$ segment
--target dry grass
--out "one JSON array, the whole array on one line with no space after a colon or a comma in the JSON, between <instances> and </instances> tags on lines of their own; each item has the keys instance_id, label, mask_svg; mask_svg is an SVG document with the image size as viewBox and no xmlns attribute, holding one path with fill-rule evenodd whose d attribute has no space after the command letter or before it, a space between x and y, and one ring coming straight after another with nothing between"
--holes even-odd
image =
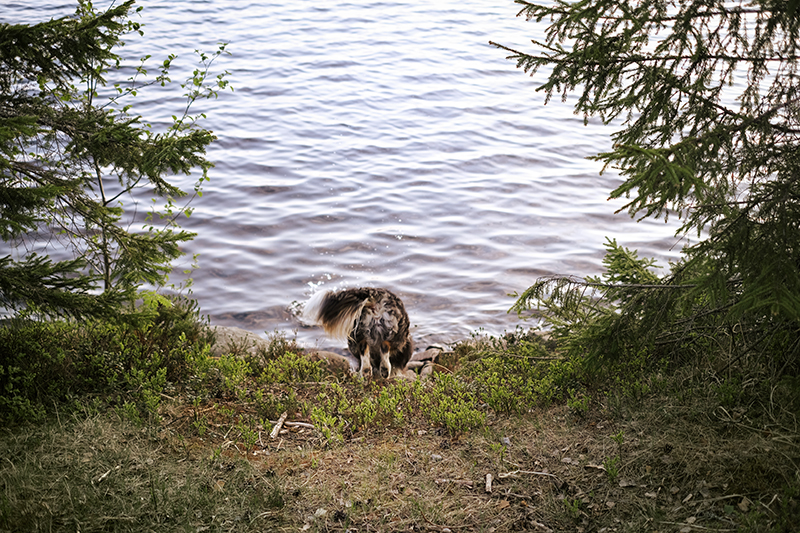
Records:
<instances>
[{"instance_id":1,"label":"dry grass","mask_svg":"<svg viewBox=\"0 0 800 533\"><path fill-rule=\"evenodd\" d=\"M707 398L693 397L680 404L670 403L669 397L653 395L642 401L628 403L616 417L599 405L581 418L561 404L519 416L490 416L484 429L455 437L439 428L420 425L392 429L330 445L312 430L294 428L271 441L264 435L256 447L206 438L200 450L220 449L223 458L248 460L255 470L281 478L286 499L282 517L294 527L316 531L697 531L767 530L780 524L787 510L797 517L797 499L788 498L781 487L797 483L797 435L771 433L755 430L744 423L717 417L721 409L710 407ZM485 491L486 474L493 476L492 493Z\"/></svg>"},{"instance_id":2,"label":"dry grass","mask_svg":"<svg viewBox=\"0 0 800 533\"><path fill-rule=\"evenodd\" d=\"M164 435L156 428L140 430L113 415L78 413L63 421L53 421L38 427L17 428L14 432L4 431L0 437L0 448L4 450L0 476L2 491L0 503L0 528L5 531L175 531L232 530L259 530L265 526L284 524L281 510L283 506L282 488L278 482L243 461L188 461L166 446Z\"/></svg>"},{"instance_id":3,"label":"dry grass","mask_svg":"<svg viewBox=\"0 0 800 533\"><path fill-rule=\"evenodd\" d=\"M101 412L88 408L40 424L0 432L0 449L4 450L0 476L0 531L312 531L325 532L411 531L463 532L544 531L613 532L795 531L800 515L800 434L791 402L748 385L729 389L714 385L700 370L678 371L668 379L655 378L630 390L646 391L638 395L594 392L588 410L560 402L533 407L523 414L498 414L484 404L485 424L461 434L433 425L423 416L407 416L404 422L346 428L340 440L327 438L314 428L287 425L273 440L269 435L276 410L289 407L289 421L311 423L308 408L321 393L336 386L352 395L371 394L375 398L387 383L365 385L355 380L267 385L244 381L240 390L198 397L196 389L177 390L162 398L160 421L140 428L127 422L113 409ZM486 491L487 474L492 476L491 492Z\"/></svg>"}]
</instances>

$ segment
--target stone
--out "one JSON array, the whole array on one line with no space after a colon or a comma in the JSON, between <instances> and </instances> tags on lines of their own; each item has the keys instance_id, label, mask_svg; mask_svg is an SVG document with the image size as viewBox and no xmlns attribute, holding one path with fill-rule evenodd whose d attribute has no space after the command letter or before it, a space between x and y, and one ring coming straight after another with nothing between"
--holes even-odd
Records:
<instances>
[{"instance_id":1,"label":"stone","mask_svg":"<svg viewBox=\"0 0 800 533\"><path fill-rule=\"evenodd\" d=\"M226 354L245 355L243 353L256 354L259 348L268 346L268 341L253 332L239 328L224 326L209 326L208 329L214 334L215 342L211 348L211 354L216 357L219 357Z\"/></svg>"},{"instance_id":2,"label":"stone","mask_svg":"<svg viewBox=\"0 0 800 533\"><path fill-rule=\"evenodd\" d=\"M228 354L232 354L237 356L256 355L259 349L266 349L269 345L269 341L250 331L235 327L223 326L209 326L210 331L214 334L215 342L211 348L211 354L216 357ZM311 361L324 361L328 370L334 375L341 376L351 371L350 360L342 355L331 352L316 350L309 350L304 353Z\"/></svg>"},{"instance_id":3,"label":"stone","mask_svg":"<svg viewBox=\"0 0 800 533\"><path fill-rule=\"evenodd\" d=\"M350 372L351 372L350 360L343 356L333 352L314 350L306 352L306 355L313 361L325 361L328 371L337 376L343 376Z\"/></svg>"}]
</instances>

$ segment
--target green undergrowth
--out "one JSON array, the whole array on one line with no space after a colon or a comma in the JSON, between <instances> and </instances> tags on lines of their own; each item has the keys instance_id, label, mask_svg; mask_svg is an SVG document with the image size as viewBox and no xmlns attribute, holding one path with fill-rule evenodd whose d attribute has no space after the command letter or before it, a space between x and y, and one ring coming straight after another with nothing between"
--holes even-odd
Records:
<instances>
[{"instance_id":1,"label":"green undergrowth","mask_svg":"<svg viewBox=\"0 0 800 533\"><path fill-rule=\"evenodd\" d=\"M536 335L518 332L499 339L487 339L458 346L430 380L366 381L355 375L338 377L328 373L323 362L305 357L301 348L280 334L273 335L268 346L254 353L211 356L209 336L205 336L200 323L187 329L193 311L180 302L170 307L159 306L155 319L145 324L86 322L42 322L15 320L0 329L0 412L6 424L42 421L48 413L87 401L119 411L122 416L137 424L157 423L161 402L165 397L184 396L195 408L221 401L236 401L245 426L276 418L283 412L311 421L331 444L360 433L402 426L410 421L424 421L455 435L483 426L488 412L521 414L534 407L577 398L589 398L583 391L577 365L556 357ZM195 426L201 428L204 421L198 417Z\"/></svg>"},{"instance_id":2,"label":"green undergrowth","mask_svg":"<svg viewBox=\"0 0 800 533\"><path fill-rule=\"evenodd\" d=\"M108 323L9 321L0 330L0 414L5 429L0 438L6 460L0 468L0 531L92 530L137 531L305 529L315 531L441 529L448 525L468 530L551 529L559 532L617 527L618 531L675 530L691 526L748 531L785 531L798 517L800 442L795 413L800 412L800 383L788 373L778 374L762 355L727 360L710 352L699 365L647 353L593 367L532 330L518 330L499 337L475 336L440 354L429 377L415 380L369 380L330 372L323 361L310 360L293 340L273 333L266 346L252 353L232 346L228 355L212 356L213 336L208 335L193 302L157 306L148 321ZM487 472L494 472L507 497L478 491ZM457 502L468 481L471 510ZM373 490L375 475L394 488L387 492ZM280 417L292 423L276 429Z\"/></svg>"},{"instance_id":3,"label":"green undergrowth","mask_svg":"<svg viewBox=\"0 0 800 533\"><path fill-rule=\"evenodd\" d=\"M127 320L123 315L117 323L95 320L81 321L37 321L26 318L15 318L6 321L0 329L0 421L7 423L35 422L42 419L60 405L64 408L74 401L79 404L89 399L120 409L140 421L156 415L161 395L168 383L181 382L193 373L199 362L207 358L207 338L195 302L177 299L173 303L165 300L153 304L152 312L141 312Z\"/></svg>"}]
</instances>

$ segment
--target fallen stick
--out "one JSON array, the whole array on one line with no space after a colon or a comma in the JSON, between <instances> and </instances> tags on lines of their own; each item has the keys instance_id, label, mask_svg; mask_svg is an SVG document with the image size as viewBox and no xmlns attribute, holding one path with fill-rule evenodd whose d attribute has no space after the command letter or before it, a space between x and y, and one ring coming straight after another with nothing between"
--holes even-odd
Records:
<instances>
[{"instance_id":1,"label":"fallen stick","mask_svg":"<svg viewBox=\"0 0 800 533\"><path fill-rule=\"evenodd\" d=\"M440 479L435 479L435 483L439 485L444 484L450 484L450 483L472 489L473 487L473 481L469 480L451 479L444 478Z\"/></svg>"},{"instance_id":2,"label":"fallen stick","mask_svg":"<svg viewBox=\"0 0 800 533\"><path fill-rule=\"evenodd\" d=\"M311 429L315 429L315 426L313 424L302 422L286 421L285 420L284 425L290 427L299 427Z\"/></svg>"},{"instance_id":3,"label":"fallen stick","mask_svg":"<svg viewBox=\"0 0 800 533\"><path fill-rule=\"evenodd\" d=\"M702 526L695 524L690 524L683 522L678 522L660 521L659 523L663 524L672 525L680 525L685 527L683 528L692 528L702 530L720 532L732 532L737 530L735 529L718 529L707 527Z\"/></svg>"},{"instance_id":4,"label":"fallen stick","mask_svg":"<svg viewBox=\"0 0 800 533\"><path fill-rule=\"evenodd\" d=\"M270 434L270 438L272 439L276 438L288 416L288 412L283 412L273 428Z\"/></svg>"},{"instance_id":5,"label":"fallen stick","mask_svg":"<svg viewBox=\"0 0 800 533\"><path fill-rule=\"evenodd\" d=\"M502 479L513 476L518 474L539 475L552 477L558 479L555 475L546 472L530 471L516 470L510 472L502 473L497 476Z\"/></svg>"},{"instance_id":6,"label":"fallen stick","mask_svg":"<svg viewBox=\"0 0 800 533\"><path fill-rule=\"evenodd\" d=\"M92 484L98 483L98 484L105 480L111 472L113 470L109 469L108 471L101 475L95 480L92 481Z\"/></svg>"}]
</instances>

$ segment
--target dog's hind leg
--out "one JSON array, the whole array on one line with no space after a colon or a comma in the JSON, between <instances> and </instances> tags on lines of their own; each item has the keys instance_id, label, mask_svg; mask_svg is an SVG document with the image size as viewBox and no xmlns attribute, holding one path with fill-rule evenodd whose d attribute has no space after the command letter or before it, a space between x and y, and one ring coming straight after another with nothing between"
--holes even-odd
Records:
<instances>
[{"instance_id":1,"label":"dog's hind leg","mask_svg":"<svg viewBox=\"0 0 800 533\"><path fill-rule=\"evenodd\" d=\"M390 360L390 346L388 342L384 342L380 348L380 373L381 377L386 378L390 377L392 369L392 366Z\"/></svg>"},{"instance_id":2,"label":"dog's hind leg","mask_svg":"<svg viewBox=\"0 0 800 533\"><path fill-rule=\"evenodd\" d=\"M372 375L372 367L371 362L370 349L368 344L364 349L360 359L360 366L359 373L362 378L370 378Z\"/></svg>"}]
</instances>

